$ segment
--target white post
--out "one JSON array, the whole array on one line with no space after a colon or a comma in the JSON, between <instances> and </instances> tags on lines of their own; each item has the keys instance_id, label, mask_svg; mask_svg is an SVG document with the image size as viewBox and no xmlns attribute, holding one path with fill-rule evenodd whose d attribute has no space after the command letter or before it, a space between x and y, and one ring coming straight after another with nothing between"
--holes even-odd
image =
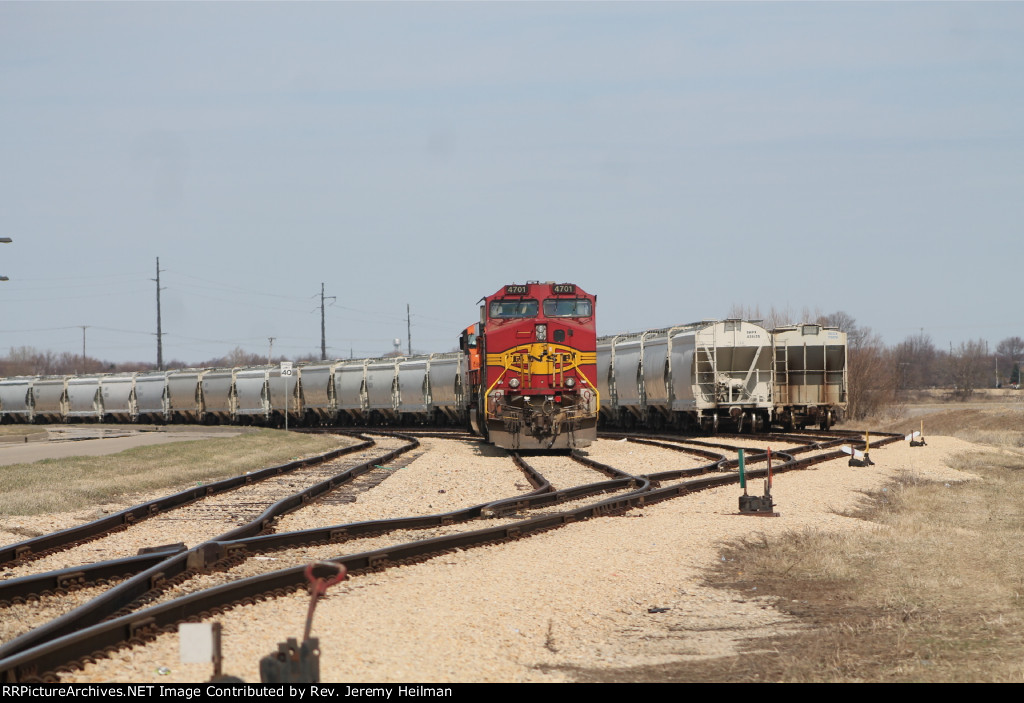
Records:
<instances>
[{"instance_id":1,"label":"white post","mask_svg":"<svg viewBox=\"0 0 1024 703\"><path fill-rule=\"evenodd\" d=\"M287 377L292 376L293 370L292 362L281 361L281 371L280 373L284 387L285 405L285 430L288 431L288 421L289 395L287 385Z\"/></svg>"}]
</instances>

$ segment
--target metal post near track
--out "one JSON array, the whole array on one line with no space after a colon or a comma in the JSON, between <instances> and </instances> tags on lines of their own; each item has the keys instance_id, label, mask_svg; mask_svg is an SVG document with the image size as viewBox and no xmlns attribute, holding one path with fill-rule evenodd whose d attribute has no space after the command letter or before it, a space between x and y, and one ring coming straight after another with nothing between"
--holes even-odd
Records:
<instances>
[{"instance_id":1,"label":"metal post near track","mask_svg":"<svg viewBox=\"0 0 1024 703\"><path fill-rule=\"evenodd\" d=\"M285 404L284 421L285 419L285 430L288 431L288 415L289 411L288 384L287 377L291 377L293 373L293 363L289 361L281 361L280 372L284 388Z\"/></svg>"},{"instance_id":2,"label":"metal post near track","mask_svg":"<svg viewBox=\"0 0 1024 703\"><path fill-rule=\"evenodd\" d=\"M771 495L771 456L769 448L766 457L768 464L768 477L765 482L763 496L754 496L748 495L746 486L744 449L740 448L738 452L738 463L740 484L743 489L743 494L739 499L739 515L747 515L769 517L777 517L781 515L773 510L775 504Z\"/></svg>"}]
</instances>

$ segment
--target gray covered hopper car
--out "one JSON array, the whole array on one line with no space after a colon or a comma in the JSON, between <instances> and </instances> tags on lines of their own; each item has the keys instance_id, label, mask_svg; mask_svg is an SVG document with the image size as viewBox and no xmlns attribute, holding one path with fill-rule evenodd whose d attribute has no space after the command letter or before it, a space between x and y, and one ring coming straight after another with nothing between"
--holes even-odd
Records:
<instances>
[{"instance_id":1,"label":"gray covered hopper car","mask_svg":"<svg viewBox=\"0 0 1024 703\"><path fill-rule=\"evenodd\" d=\"M271 415L271 409L268 384L268 367L234 369L234 375L235 407L234 420L249 424L267 424ZM282 395L281 402L282 410L284 404Z\"/></svg>"},{"instance_id":2,"label":"gray covered hopper car","mask_svg":"<svg viewBox=\"0 0 1024 703\"><path fill-rule=\"evenodd\" d=\"M38 378L34 381L32 391L33 415L35 422L60 422L68 418L66 392L67 376Z\"/></svg>"},{"instance_id":3,"label":"gray covered hopper car","mask_svg":"<svg viewBox=\"0 0 1024 703\"><path fill-rule=\"evenodd\" d=\"M163 371L139 373L135 376L135 383L134 387L136 419L141 422L165 422L168 417L168 409L167 372Z\"/></svg>"},{"instance_id":4,"label":"gray covered hopper car","mask_svg":"<svg viewBox=\"0 0 1024 703\"><path fill-rule=\"evenodd\" d=\"M304 366L300 370L301 379L298 403L302 413L307 417L311 424L328 424L334 421L337 413L334 372L337 362L323 362Z\"/></svg>"},{"instance_id":5,"label":"gray covered hopper car","mask_svg":"<svg viewBox=\"0 0 1024 703\"><path fill-rule=\"evenodd\" d=\"M598 387L602 397L601 408L602 421L607 425L630 427L717 430L720 424L727 423L738 430L760 431L768 427L772 413L772 340L767 330L752 322L741 320L703 322L598 339Z\"/></svg>"},{"instance_id":6,"label":"gray covered hopper car","mask_svg":"<svg viewBox=\"0 0 1024 703\"><path fill-rule=\"evenodd\" d=\"M135 379L136 374L132 373L127 374L105 375L100 378L100 409L102 418L115 422L134 422L136 418Z\"/></svg>"},{"instance_id":7,"label":"gray covered hopper car","mask_svg":"<svg viewBox=\"0 0 1024 703\"><path fill-rule=\"evenodd\" d=\"M166 380L167 414L165 420L170 421L176 421L190 423L204 421L204 407L202 391L203 387L201 382L208 370L202 369L185 369L167 373Z\"/></svg>"},{"instance_id":8,"label":"gray covered hopper car","mask_svg":"<svg viewBox=\"0 0 1024 703\"><path fill-rule=\"evenodd\" d=\"M13 377L0 380L0 421L9 422L29 423L33 422L32 377Z\"/></svg>"},{"instance_id":9,"label":"gray covered hopper car","mask_svg":"<svg viewBox=\"0 0 1024 703\"><path fill-rule=\"evenodd\" d=\"M213 369L202 373L200 380L201 420L207 423L230 423L236 420L235 412L238 402L234 381L234 369Z\"/></svg>"}]
</instances>

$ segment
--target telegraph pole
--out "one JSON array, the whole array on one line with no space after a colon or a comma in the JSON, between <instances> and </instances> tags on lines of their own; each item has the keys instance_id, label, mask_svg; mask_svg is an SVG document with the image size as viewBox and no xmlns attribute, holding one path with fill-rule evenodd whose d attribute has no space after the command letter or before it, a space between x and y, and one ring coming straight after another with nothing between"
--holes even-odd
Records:
<instances>
[{"instance_id":1,"label":"telegraph pole","mask_svg":"<svg viewBox=\"0 0 1024 703\"><path fill-rule=\"evenodd\" d=\"M325 298L324 291L324 284L322 281L321 286L321 360L326 360L326 347L325 324L325 300L329 299L336 302L336 296Z\"/></svg>"},{"instance_id":2,"label":"telegraph pole","mask_svg":"<svg viewBox=\"0 0 1024 703\"><path fill-rule=\"evenodd\" d=\"M12 243L12 238L8 237L0 237L0 243ZM0 275L0 281L9 281L9 277Z\"/></svg>"},{"instance_id":3,"label":"telegraph pole","mask_svg":"<svg viewBox=\"0 0 1024 703\"><path fill-rule=\"evenodd\" d=\"M86 362L86 330L88 326L80 325L83 334L82 345L82 354L83 368L83 372L85 372Z\"/></svg>"},{"instance_id":4,"label":"telegraph pole","mask_svg":"<svg viewBox=\"0 0 1024 703\"><path fill-rule=\"evenodd\" d=\"M157 370L164 370L162 343L161 311L160 294L161 289L160 284L160 278L159 257L156 257L156 279L150 279L156 282L157 325Z\"/></svg>"},{"instance_id":5,"label":"telegraph pole","mask_svg":"<svg viewBox=\"0 0 1024 703\"><path fill-rule=\"evenodd\" d=\"M411 339L411 321L410 306L407 302L407 324L408 346L408 353L411 357L412 354Z\"/></svg>"},{"instance_id":6,"label":"telegraph pole","mask_svg":"<svg viewBox=\"0 0 1024 703\"><path fill-rule=\"evenodd\" d=\"M268 365L271 365L273 363L272 358L273 341L277 338L273 337L268 337L269 344L268 359Z\"/></svg>"}]
</instances>

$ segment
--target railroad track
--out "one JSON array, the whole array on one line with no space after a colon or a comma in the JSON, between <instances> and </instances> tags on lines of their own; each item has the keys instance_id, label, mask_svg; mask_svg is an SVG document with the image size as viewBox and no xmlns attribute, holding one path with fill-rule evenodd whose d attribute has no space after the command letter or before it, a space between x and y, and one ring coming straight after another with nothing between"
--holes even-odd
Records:
<instances>
[{"instance_id":1,"label":"railroad track","mask_svg":"<svg viewBox=\"0 0 1024 703\"><path fill-rule=\"evenodd\" d=\"M6 681L49 680L61 671L128 644L137 644L185 620L208 617L234 605L288 593L303 585L305 564L330 557L356 575L422 560L447 551L518 539L592 517L620 514L631 508L736 481L736 460L725 454L751 442L765 436L738 435L709 442L664 436L623 438L689 454L698 466L637 476L582 456L546 458L515 458L529 492L447 513L342 524L268 535L269 521L260 518L191 549L172 548L148 556L149 564L89 603L89 617L82 618L81 608L0 646L0 678ZM775 465L775 471L793 470L843 455L833 445L851 440L851 436L833 432L809 436L810 442L786 450ZM555 465L569 461L601 474L599 482L567 477L551 481L546 476L572 470ZM764 474L760 452L747 459L750 478ZM337 504L337 481L318 493ZM312 501L293 494L278 503L301 506ZM67 588L51 585L19 598L45 597L44 591ZM72 586L87 586L91 578L78 573ZM877 437L875 446L901 437ZM66 585L73 572L63 574ZM328 576L326 568L316 575Z\"/></svg>"}]
</instances>

